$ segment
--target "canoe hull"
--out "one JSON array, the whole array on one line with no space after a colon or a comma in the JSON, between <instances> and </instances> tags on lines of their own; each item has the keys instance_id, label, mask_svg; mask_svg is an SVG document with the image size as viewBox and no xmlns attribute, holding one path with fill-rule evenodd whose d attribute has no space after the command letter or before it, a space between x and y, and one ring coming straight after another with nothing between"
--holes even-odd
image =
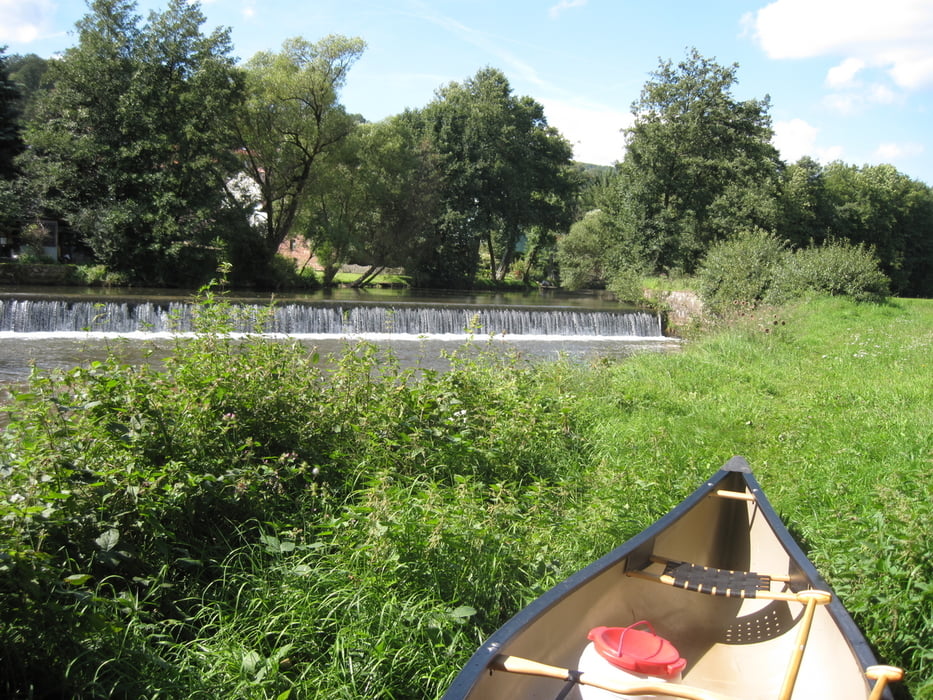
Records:
<instances>
[{"instance_id":1,"label":"canoe hull","mask_svg":"<svg viewBox=\"0 0 933 700\"><path fill-rule=\"evenodd\" d=\"M652 526L554 588L512 618L475 653L444 696L446 700L466 698L555 698L563 691L561 681L488 670L497 655L519 656L563 668L576 669L590 629L601 625L623 627L644 619L650 621L659 635L671 641L687 661L682 683L687 685L746 700L774 700L778 697L797 643L797 630L805 606L795 601L732 597L693 592L640 577L640 571L650 571L652 556L741 572L766 572L787 581L771 583L791 596L807 589L831 590L784 527L743 459L735 457L676 508ZM869 645L835 595L829 604L817 606L796 681L794 697L849 700L869 697L872 685L865 677L865 668L877 663ZM574 687L563 698L580 698L579 689Z\"/></svg>"}]
</instances>

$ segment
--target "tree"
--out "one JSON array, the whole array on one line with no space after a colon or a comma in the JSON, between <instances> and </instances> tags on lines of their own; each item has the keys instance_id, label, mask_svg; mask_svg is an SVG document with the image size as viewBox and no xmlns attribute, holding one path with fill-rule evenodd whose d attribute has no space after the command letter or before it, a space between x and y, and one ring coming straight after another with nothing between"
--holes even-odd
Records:
<instances>
[{"instance_id":1,"label":"tree","mask_svg":"<svg viewBox=\"0 0 933 700\"><path fill-rule=\"evenodd\" d=\"M789 241L792 246L798 247L822 243L831 231L831 214L826 192L822 166L811 158L805 157L786 167L781 175L778 197L778 219L777 228L785 240Z\"/></svg>"},{"instance_id":2,"label":"tree","mask_svg":"<svg viewBox=\"0 0 933 700\"><path fill-rule=\"evenodd\" d=\"M426 150L410 120L403 114L380 122L360 124L339 146L325 154L314 188L298 218L295 228L306 239L324 268L324 285L330 284L337 270L344 263L366 264L370 267L354 284L360 286L388 266L409 266L435 217L438 186L432 153Z\"/></svg>"},{"instance_id":3,"label":"tree","mask_svg":"<svg viewBox=\"0 0 933 700\"><path fill-rule=\"evenodd\" d=\"M608 274L605 268L607 261L606 251L611 245L612 224L601 209L594 209L586 214L571 226L569 233L558 241L557 258L560 269L562 286L572 290L602 286L607 282Z\"/></svg>"},{"instance_id":4,"label":"tree","mask_svg":"<svg viewBox=\"0 0 933 700\"><path fill-rule=\"evenodd\" d=\"M8 69L8 59L5 55L5 47L0 47L0 180L12 180L16 174L14 163L15 157L25 149L20 132L19 113L20 92L15 83L10 77Z\"/></svg>"},{"instance_id":5,"label":"tree","mask_svg":"<svg viewBox=\"0 0 933 700\"><path fill-rule=\"evenodd\" d=\"M298 38L286 40L280 53L260 52L246 64L248 98L237 116L237 128L241 149L241 166L258 190L260 208L264 216L261 237L266 253L272 256L291 233L297 216L312 193L311 188L323 157L338 146L352 131L357 121L348 115L338 101L339 90L344 84L349 70L365 49L362 39L333 35L314 43Z\"/></svg>"},{"instance_id":6,"label":"tree","mask_svg":"<svg viewBox=\"0 0 933 700\"><path fill-rule=\"evenodd\" d=\"M891 281L892 290L898 294L928 295L933 291L929 271L933 262L933 194L929 187L899 172L891 165L858 167L836 162L825 167L823 174L825 193L831 213L831 227L834 235L855 244L861 243L871 247L880 260L882 269Z\"/></svg>"},{"instance_id":7,"label":"tree","mask_svg":"<svg viewBox=\"0 0 933 700\"><path fill-rule=\"evenodd\" d=\"M615 210L626 210L620 228L628 230L628 238L639 241L637 255L645 255L647 264L655 273L676 267L691 272L710 243L728 235L733 229L751 224L770 229L775 213L771 200L780 165L777 153L772 144L768 99L739 101L732 96L738 65L723 67L693 50L676 66L670 61L661 62L633 105L634 125L626 131L627 153L619 169L621 199Z\"/></svg>"},{"instance_id":8,"label":"tree","mask_svg":"<svg viewBox=\"0 0 933 700\"><path fill-rule=\"evenodd\" d=\"M452 83L439 90L434 101L423 110L424 127L439 158L443 176L444 212L438 222L440 249L436 251L438 259L455 266L444 271L434 268L433 277L456 286L469 286L478 268L480 243L485 247L491 278L502 280L513 261L520 240L533 228L551 231L569 226L571 205L577 181L572 174L571 149L567 141L554 129L548 126L541 105L528 97L515 97L505 76L497 69L485 68L463 83Z\"/></svg>"},{"instance_id":9,"label":"tree","mask_svg":"<svg viewBox=\"0 0 933 700\"><path fill-rule=\"evenodd\" d=\"M199 31L204 19L198 4L172 0L162 13L152 13L142 28L133 3L126 0L94 0L87 15L77 23L79 42L50 66L54 89L41 99L39 116L27 133L32 155L26 161L44 207L72 222L99 260L134 283L163 284L191 283L211 273L223 252L224 238L236 223L225 216L231 210L223 208L224 184L234 168L232 132L226 115L240 98L241 84L231 58L228 31L219 29L206 36Z\"/></svg>"},{"instance_id":10,"label":"tree","mask_svg":"<svg viewBox=\"0 0 933 700\"><path fill-rule=\"evenodd\" d=\"M12 55L6 60L10 79L15 83L20 93L20 112L22 116L22 121L29 121L34 115L34 105L38 97L47 87L46 77L50 61L31 53L24 55Z\"/></svg>"}]
</instances>

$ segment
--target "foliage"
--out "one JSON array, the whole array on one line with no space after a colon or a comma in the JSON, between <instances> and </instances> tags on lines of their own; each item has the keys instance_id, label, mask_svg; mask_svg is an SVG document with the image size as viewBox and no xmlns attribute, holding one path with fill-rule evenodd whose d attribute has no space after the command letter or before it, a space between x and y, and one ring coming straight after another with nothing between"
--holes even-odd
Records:
<instances>
[{"instance_id":1,"label":"foliage","mask_svg":"<svg viewBox=\"0 0 933 700\"><path fill-rule=\"evenodd\" d=\"M775 275L775 269L785 264L786 245L773 234L757 229L743 231L734 237L711 246L703 261L697 274L700 285L700 292L710 312L721 314L735 304L756 305L769 294Z\"/></svg>"},{"instance_id":2,"label":"foliage","mask_svg":"<svg viewBox=\"0 0 933 700\"><path fill-rule=\"evenodd\" d=\"M473 622L494 625L553 580L555 569L539 554L542 542L560 519L570 490L563 482L579 470L582 458L566 396L551 393L552 383L515 359L464 347L444 373L400 369L391 356L360 344L326 364L297 345L226 335L236 309L208 290L200 307L197 337L178 340L175 355L162 367L122 365L115 359L53 375L34 374L27 390L16 392L0 447L0 519L0 604L12 611L0 624L0 687L5 695L92 697L206 696L268 697L294 688L307 695L434 694L453 674L451 659L480 642ZM480 576L510 585L479 586Z\"/></svg>"},{"instance_id":3,"label":"foliage","mask_svg":"<svg viewBox=\"0 0 933 700\"><path fill-rule=\"evenodd\" d=\"M301 38L286 39L279 53L259 52L246 63L247 98L236 119L241 165L257 191L259 208L263 216L258 226L267 255L271 256L293 231L295 221L305 203L313 194L312 184L322 169L321 161L326 154L339 146L354 128L355 122L338 102L338 93L345 83L349 70L366 48L362 39L331 35L313 44Z\"/></svg>"},{"instance_id":4,"label":"foliage","mask_svg":"<svg viewBox=\"0 0 933 700\"><path fill-rule=\"evenodd\" d=\"M10 79L15 83L20 95L18 110L21 117L20 126L24 125L34 117L36 101L43 91L51 87L50 82L46 79L50 61L32 53L24 55L13 54L7 58L7 66Z\"/></svg>"},{"instance_id":5,"label":"foliage","mask_svg":"<svg viewBox=\"0 0 933 700\"><path fill-rule=\"evenodd\" d=\"M582 289L603 284L609 273L604 269L606 248L610 245L612 228L606 215L599 209L589 212L571 226L569 233L558 241L557 258L560 268L562 286L570 290Z\"/></svg>"},{"instance_id":6,"label":"foliage","mask_svg":"<svg viewBox=\"0 0 933 700\"><path fill-rule=\"evenodd\" d=\"M360 124L339 147L330 152L315 187L299 217L296 227L316 252L319 260L324 266L324 284L330 284L342 264L353 263L371 265L370 277L383 267L403 267L417 255L437 212L438 178L433 156L419 141L419 137L410 120L399 117L372 124Z\"/></svg>"},{"instance_id":7,"label":"foliage","mask_svg":"<svg viewBox=\"0 0 933 700\"><path fill-rule=\"evenodd\" d=\"M637 244L637 256L644 256L653 272L675 269L691 272L709 245L738 227L770 227L774 207L766 193L776 184L779 163L776 150L772 147L768 99L739 101L732 96L738 65L723 67L693 50L676 66L670 61L662 61L631 108L636 121L627 131L626 157L619 167L619 227L629 229L626 237Z\"/></svg>"},{"instance_id":8,"label":"foliage","mask_svg":"<svg viewBox=\"0 0 933 700\"><path fill-rule=\"evenodd\" d=\"M17 85L10 76L9 59L5 54L5 47L0 46L0 181L13 179L16 174L13 159L25 149L20 132L19 116L21 95Z\"/></svg>"},{"instance_id":9,"label":"foliage","mask_svg":"<svg viewBox=\"0 0 933 700\"><path fill-rule=\"evenodd\" d=\"M867 166L859 168L836 162L827 166L823 174L823 184L832 214L832 236L857 244L863 244L872 247L896 293L929 296L933 291L929 272L933 259L933 189L898 172L892 165Z\"/></svg>"},{"instance_id":10,"label":"foliage","mask_svg":"<svg viewBox=\"0 0 933 700\"><path fill-rule=\"evenodd\" d=\"M95 0L78 26L79 42L48 68L56 88L44 94L26 133L30 148L22 161L40 207L67 220L80 232L98 261L140 283L178 284L200 280L217 265L217 242L233 224L221 206L224 182L233 164L226 116L239 99L239 81L229 54L231 47L227 31L218 30L206 37L199 30L204 18L196 4L173 0L162 13L153 13L142 28L128 0Z\"/></svg>"},{"instance_id":11,"label":"foliage","mask_svg":"<svg viewBox=\"0 0 933 700\"><path fill-rule=\"evenodd\" d=\"M577 186L571 166L571 145L546 120L542 106L529 97L516 97L502 71L486 67L462 83L452 83L440 89L434 101L416 115L440 161L442 206L432 250L427 250L418 272L437 283L443 281L453 288L471 284L479 263L479 246L483 245L492 280L502 280L510 268L520 241L529 229L562 230L570 225L570 204Z\"/></svg>"},{"instance_id":12,"label":"foliage","mask_svg":"<svg viewBox=\"0 0 933 700\"><path fill-rule=\"evenodd\" d=\"M698 272L701 293L709 311L721 315L737 305L744 310L762 303L780 304L809 295L832 295L847 296L857 301L881 301L890 293L888 279L881 270L876 255L863 245L854 245L846 241L830 240L821 245L791 250L773 234L759 230L746 232L711 247Z\"/></svg>"},{"instance_id":13,"label":"foliage","mask_svg":"<svg viewBox=\"0 0 933 700\"><path fill-rule=\"evenodd\" d=\"M829 240L822 246L794 250L775 273L768 296L769 301L779 303L808 294L818 294L848 296L857 301L881 301L890 293L889 280L881 269L875 253L863 244L855 245L845 241Z\"/></svg>"}]
</instances>

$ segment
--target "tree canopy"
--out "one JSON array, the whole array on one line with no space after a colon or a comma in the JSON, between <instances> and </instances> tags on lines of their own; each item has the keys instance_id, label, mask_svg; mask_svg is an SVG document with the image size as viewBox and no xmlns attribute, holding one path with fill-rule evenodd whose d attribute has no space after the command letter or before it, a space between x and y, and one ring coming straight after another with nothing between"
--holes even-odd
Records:
<instances>
[{"instance_id":1,"label":"tree canopy","mask_svg":"<svg viewBox=\"0 0 933 700\"><path fill-rule=\"evenodd\" d=\"M324 155L338 146L351 132L356 122L339 103L339 90L345 83L348 72L365 49L362 39L331 35L315 43L299 38L288 39L279 53L259 52L246 65L248 97L237 117L236 124L242 167L255 184L263 219L262 242L271 255L288 236L302 207L311 195L310 186L316 176Z\"/></svg>"},{"instance_id":2,"label":"tree canopy","mask_svg":"<svg viewBox=\"0 0 933 700\"><path fill-rule=\"evenodd\" d=\"M366 46L363 39L331 34L315 42L297 37L237 65L227 29L202 32L204 18L197 2L166 0L166 8L141 19L134 0L92 0L76 28L76 44L55 59L0 54L0 226L7 241L0 255L10 256L42 219L57 219L80 239L88 256L121 281L134 284L198 285L226 262L232 283L271 286L296 280L293 262L276 259L283 241L301 239L320 266L324 285L332 283L340 266L353 262L369 270L358 283L387 266L403 268L414 286L470 288L481 276L499 285L508 277L610 289L620 296L640 298L642 274L692 273L719 242L778 241L792 252L818 246L834 255L843 241L877 259L895 294L933 296L933 189L885 165L821 164L810 158L784 164L773 146L769 97L737 98L738 64L723 65L690 49L681 61L661 60L635 101L623 160L612 169L572 162L572 149L533 97L516 95L503 71L486 66L464 80L440 86L429 103L373 123L343 107L341 93Z\"/></svg>"},{"instance_id":3,"label":"tree canopy","mask_svg":"<svg viewBox=\"0 0 933 700\"><path fill-rule=\"evenodd\" d=\"M424 129L439 158L442 172L443 210L437 224L436 255L443 265L428 275L459 287L474 276L480 260L479 244L484 245L491 279L502 280L508 270L521 238L532 229L563 230L570 224L571 203L575 192L570 145L555 129L548 126L542 106L529 97L515 97L504 73L487 67L462 83L452 83L439 89L434 100L421 113Z\"/></svg>"},{"instance_id":4,"label":"tree canopy","mask_svg":"<svg viewBox=\"0 0 933 700\"><path fill-rule=\"evenodd\" d=\"M0 47L0 179L11 180L17 172L14 163L15 157L24 150L19 117L21 94L16 84L12 79L8 67L8 59L5 55L5 47Z\"/></svg>"},{"instance_id":5,"label":"tree canopy","mask_svg":"<svg viewBox=\"0 0 933 700\"><path fill-rule=\"evenodd\" d=\"M692 271L706 247L738 226L771 227L769 200L781 167L776 149L772 146L768 99L739 101L731 94L737 79L737 64L722 66L693 50L678 64L663 60L631 108L636 121L626 132L627 150L619 171L621 192L615 203L625 236L633 243L633 252L653 273L674 268Z\"/></svg>"},{"instance_id":6,"label":"tree canopy","mask_svg":"<svg viewBox=\"0 0 933 700\"><path fill-rule=\"evenodd\" d=\"M227 120L228 110L241 99L241 82L234 68L228 33L223 29L206 36L199 31L204 19L197 4L171 0L164 11L151 14L144 25L134 13L135 5L127 0L94 0L87 15L78 24L78 43L49 67L56 87L40 98L38 118L29 125L30 152L26 162L41 210L68 219L81 233L99 261L137 282L178 284L200 279L217 264L216 242L230 223L223 220L223 183L235 166Z\"/></svg>"}]
</instances>

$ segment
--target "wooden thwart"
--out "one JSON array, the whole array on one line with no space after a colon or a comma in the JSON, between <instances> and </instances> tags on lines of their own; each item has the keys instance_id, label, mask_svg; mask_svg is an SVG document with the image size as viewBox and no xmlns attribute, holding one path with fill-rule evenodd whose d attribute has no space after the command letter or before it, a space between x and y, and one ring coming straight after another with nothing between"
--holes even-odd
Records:
<instances>
[{"instance_id":1,"label":"wooden thwart","mask_svg":"<svg viewBox=\"0 0 933 700\"><path fill-rule=\"evenodd\" d=\"M498 655L491 663L492 669L520 674L538 676L571 681L580 684L624 695L660 695L691 700L736 700L726 696L702 689L675 683L641 682L629 683L620 683L614 679L602 677L597 674L552 666L524 658L506 655Z\"/></svg>"},{"instance_id":2,"label":"wooden thwart","mask_svg":"<svg viewBox=\"0 0 933 700\"><path fill-rule=\"evenodd\" d=\"M751 502L755 502L756 498L754 494L747 492L742 492L720 489L715 491L715 495L722 498L737 500L741 500Z\"/></svg>"},{"instance_id":3,"label":"wooden thwart","mask_svg":"<svg viewBox=\"0 0 933 700\"><path fill-rule=\"evenodd\" d=\"M710 691L677 683L621 683L614 679L601 677L597 674L553 666L520 657L499 654L491 663L490 667L495 670L519 674L552 678L597 688L624 695L659 695L690 700L737 700L730 697ZM876 681L869 700L880 700L887 683L901 680L904 672L898 667L878 665L869 667L866 671L867 678ZM787 678L779 698L789 698L793 690L793 679ZM821 603L822 597L829 594L813 590L807 606ZM796 651L790 668L795 678L800 660ZM801 634L805 637L809 630L808 624L806 631L801 630ZM798 647L800 657L804 651Z\"/></svg>"}]
</instances>

